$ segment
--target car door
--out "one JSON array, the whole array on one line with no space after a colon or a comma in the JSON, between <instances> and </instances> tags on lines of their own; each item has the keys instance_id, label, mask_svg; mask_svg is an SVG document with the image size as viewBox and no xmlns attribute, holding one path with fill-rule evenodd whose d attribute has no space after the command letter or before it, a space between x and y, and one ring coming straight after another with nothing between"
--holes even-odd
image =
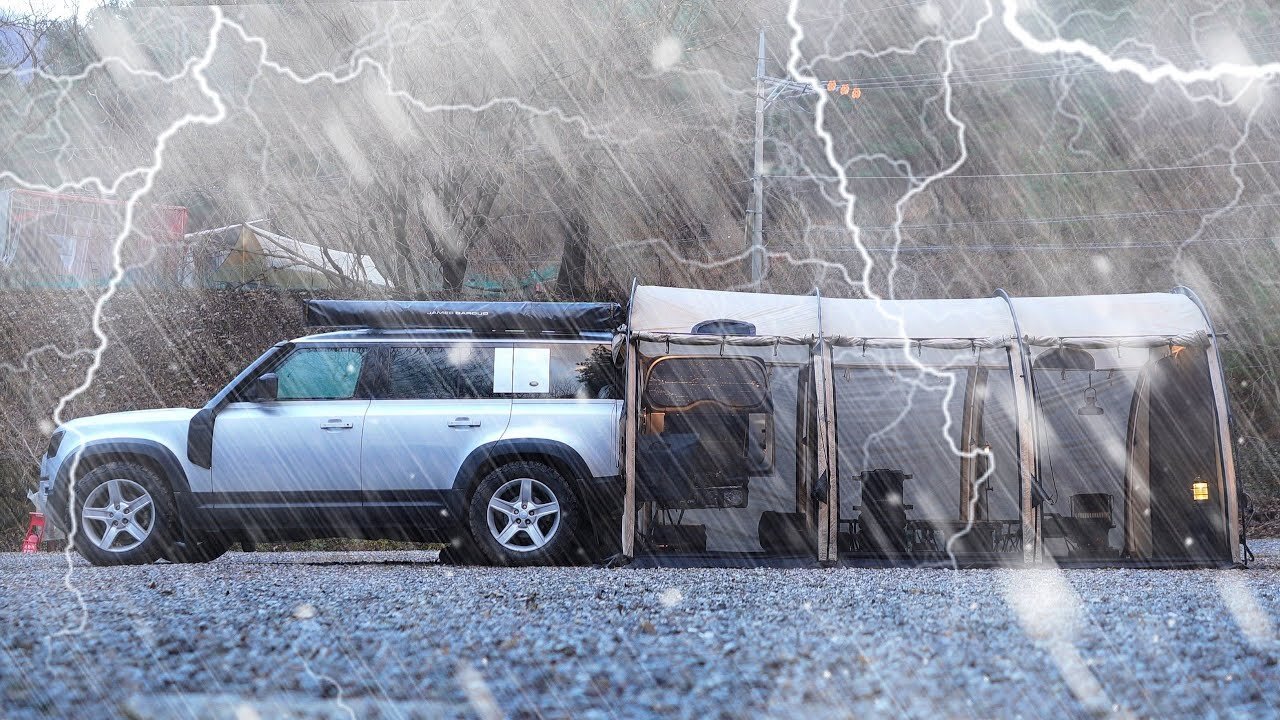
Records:
<instances>
[{"instance_id":1,"label":"car door","mask_svg":"<svg viewBox=\"0 0 1280 720\"><path fill-rule=\"evenodd\" d=\"M367 417L361 462L366 505L439 502L442 491L451 490L461 464L476 448L502 438L511 416L511 345L502 343L461 341L428 345L390 346L382 349L384 376L375 389Z\"/></svg>"},{"instance_id":2,"label":"car door","mask_svg":"<svg viewBox=\"0 0 1280 720\"><path fill-rule=\"evenodd\" d=\"M271 505L290 504L360 504L360 445L369 399L361 379L367 368L368 347L304 346L296 348L266 370L278 376L277 399L231 402L217 417L214 428L212 472L214 490L223 503Z\"/></svg>"}]
</instances>

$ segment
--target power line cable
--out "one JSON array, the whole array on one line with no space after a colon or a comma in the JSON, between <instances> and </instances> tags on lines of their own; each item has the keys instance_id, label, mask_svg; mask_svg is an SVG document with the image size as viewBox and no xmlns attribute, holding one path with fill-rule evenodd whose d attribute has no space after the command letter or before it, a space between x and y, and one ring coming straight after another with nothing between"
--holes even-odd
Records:
<instances>
[{"instance_id":1,"label":"power line cable","mask_svg":"<svg viewBox=\"0 0 1280 720\"><path fill-rule=\"evenodd\" d=\"M959 86L996 82L1049 79L1066 76L1091 75L1106 71L1091 63L1070 58L1056 59L976 68L951 77L950 85ZM943 84L938 72L881 75L836 81L854 84L863 89L907 89L933 87ZM1189 44L1174 47L1158 55L1163 62L1201 58L1201 51ZM1244 49L1256 51L1280 45L1280 41L1256 42ZM806 64L810 71L816 72L813 66L818 62L839 62L834 58L821 57ZM1280 33L1271 33L1246 36L1242 40L1272 37ZM1073 63L1074 68L1062 68L1063 63Z\"/></svg>"},{"instance_id":2,"label":"power line cable","mask_svg":"<svg viewBox=\"0 0 1280 720\"><path fill-rule=\"evenodd\" d=\"M1064 243L1026 244L952 245L904 246L896 248L889 246L867 246L863 248L868 252L876 253L887 252L905 254L943 252L1003 252L1027 250L1032 251L1089 251L1113 249L1136 250L1140 249L1173 248L1194 244L1241 244L1263 242L1280 243L1280 236L1261 237L1225 237L1192 239L1180 241L1132 243L1098 243L1076 244ZM823 252L861 252L856 246L820 247Z\"/></svg>"},{"instance_id":3,"label":"power line cable","mask_svg":"<svg viewBox=\"0 0 1280 720\"><path fill-rule=\"evenodd\" d=\"M1205 207L1203 208L1171 208L1129 212L1033 218L1005 218L977 221L961 221L940 223L863 226L859 226L863 230L892 230L896 227L902 229L949 228L953 227L1031 224L1056 224L1101 219L1120 219L1143 218L1163 215L1208 213L1222 210L1222 207ZM1236 204L1229 210L1280 207L1280 203ZM820 226L809 230L827 233L848 233L849 229L842 226Z\"/></svg>"},{"instance_id":4,"label":"power line cable","mask_svg":"<svg viewBox=\"0 0 1280 720\"><path fill-rule=\"evenodd\" d=\"M1054 70L1048 77L1059 75L1064 62L1074 64L1077 70L1092 68L1088 72L1105 71L1088 61L1068 57L1059 59L1012 63L1003 65L979 66L972 69L962 69L963 74L953 75L954 82L963 82L966 77L998 75L1001 71L1016 72L1040 72ZM936 81L940 73L936 71L928 72L891 74L856 78L858 83L865 83L863 87L873 86L882 83L888 86L911 83L915 81ZM1177 49L1173 52L1160 53L1160 59L1164 61L1199 58L1201 52L1188 45ZM1250 49L1256 50L1280 45L1280 41L1269 41L1255 44ZM835 58L823 58L827 62L834 62Z\"/></svg>"},{"instance_id":5,"label":"power line cable","mask_svg":"<svg viewBox=\"0 0 1280 720\"><path fill-rule=\"evenodd\" d=\"M1267 165L1280 163L1280 158L1271 160L1245 161L1233 163L1220 163L1193 165L1152 167L1122 168L1044 172L1001 173L979 174L957 174L945 175L936 179L966 179L1063 176L1074 175L1121 174L1145 172L1157 172ZM839 176L829 175L778 174L763 176L767 178L788 179L837 180ZM910 180L910 176L889 176L847 175L848 180Z\"/></svg>"}]
</instances>

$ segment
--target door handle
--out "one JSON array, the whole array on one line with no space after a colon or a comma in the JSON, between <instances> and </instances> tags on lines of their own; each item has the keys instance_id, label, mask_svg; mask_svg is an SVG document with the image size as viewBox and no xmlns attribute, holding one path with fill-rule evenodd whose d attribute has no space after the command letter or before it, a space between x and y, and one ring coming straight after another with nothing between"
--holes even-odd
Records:
<instances>
[{"instance_id":1,"label":"door handle","mask_svg":"<svg viewBox=\"0 0 1280 720\"><path fill-rule=\"evenodd\" d=\"M471 428L478 427L482 424L479 420L473 420L468 417L458 417L448 422L448 426L452 428Z\"/></svg>"},{"instance_id":2,"label":"door handle","mask_svg":"<svg viewBox=\"0 0 1280 720\"><path fill-rule=\"evenodd\" d=\"M320 427L325 430L331 430L352 429L354 426L352 422L345 422L339 418L334 418L322 423Z\"/></svg>"}]
</instances>

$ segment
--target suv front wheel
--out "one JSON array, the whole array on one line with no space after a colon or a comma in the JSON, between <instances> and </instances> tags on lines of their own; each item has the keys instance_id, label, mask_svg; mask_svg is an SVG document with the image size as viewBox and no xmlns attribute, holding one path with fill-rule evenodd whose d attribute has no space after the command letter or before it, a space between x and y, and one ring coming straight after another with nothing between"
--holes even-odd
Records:
<instances>
[{"instance_id":1,"label":"suv front wheel","mask_svg":"<svg viewBox=\"0 0 1280 720\"><path fill-rule=\"evenodd\" d=\"M75 515L76 526L73 541L75 549L93 565L147 564L160 557L174 529L170 525L174 516L171 497L163 481L147 468L127 462L112 462L97 467L76 481L72 511Z\"/></svg>"},{"instance_id":2,"label":"suv front wheel","mask_svg":"<svg viewBox=\"0 0 1280 720\"><path fill-rule=\"evenodd\" d=\"M554 563L567 555L572 548L579 515L577 500L568 483L555 469L537 462L516 462L503 465L488 474L480 483L472 497L469 509L469 523L473 538L490 560L501 565L530 565Z\"/></svg>"}]
</instances>

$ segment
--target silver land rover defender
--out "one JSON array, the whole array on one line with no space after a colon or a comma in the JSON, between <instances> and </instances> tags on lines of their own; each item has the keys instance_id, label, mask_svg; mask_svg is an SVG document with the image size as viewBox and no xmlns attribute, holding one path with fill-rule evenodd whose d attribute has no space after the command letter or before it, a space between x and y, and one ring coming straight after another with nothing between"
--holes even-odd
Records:
<instances>
[{"instance_id":1,"label":"silver land rover defender","mask_svg":"<svg viewBox=\"0 0 1280 720\"><path fill-rule=\"evenodd\" d=\"M270 348L200 409L165 409L107 414L74 420L55 430L41 465L41 487L53 523L69 535L76 550L94 564L139 564L165 558L179 563L218 558L231 543L337 537L444 542L478 551L491 563L550 564L578 553L599 554L618 532L609 525L621 498L618 443L622 390L610 343L622 312L613 304L308 301L308 325L339 329L282 343Z\"/></svg>"}]
</instances>

